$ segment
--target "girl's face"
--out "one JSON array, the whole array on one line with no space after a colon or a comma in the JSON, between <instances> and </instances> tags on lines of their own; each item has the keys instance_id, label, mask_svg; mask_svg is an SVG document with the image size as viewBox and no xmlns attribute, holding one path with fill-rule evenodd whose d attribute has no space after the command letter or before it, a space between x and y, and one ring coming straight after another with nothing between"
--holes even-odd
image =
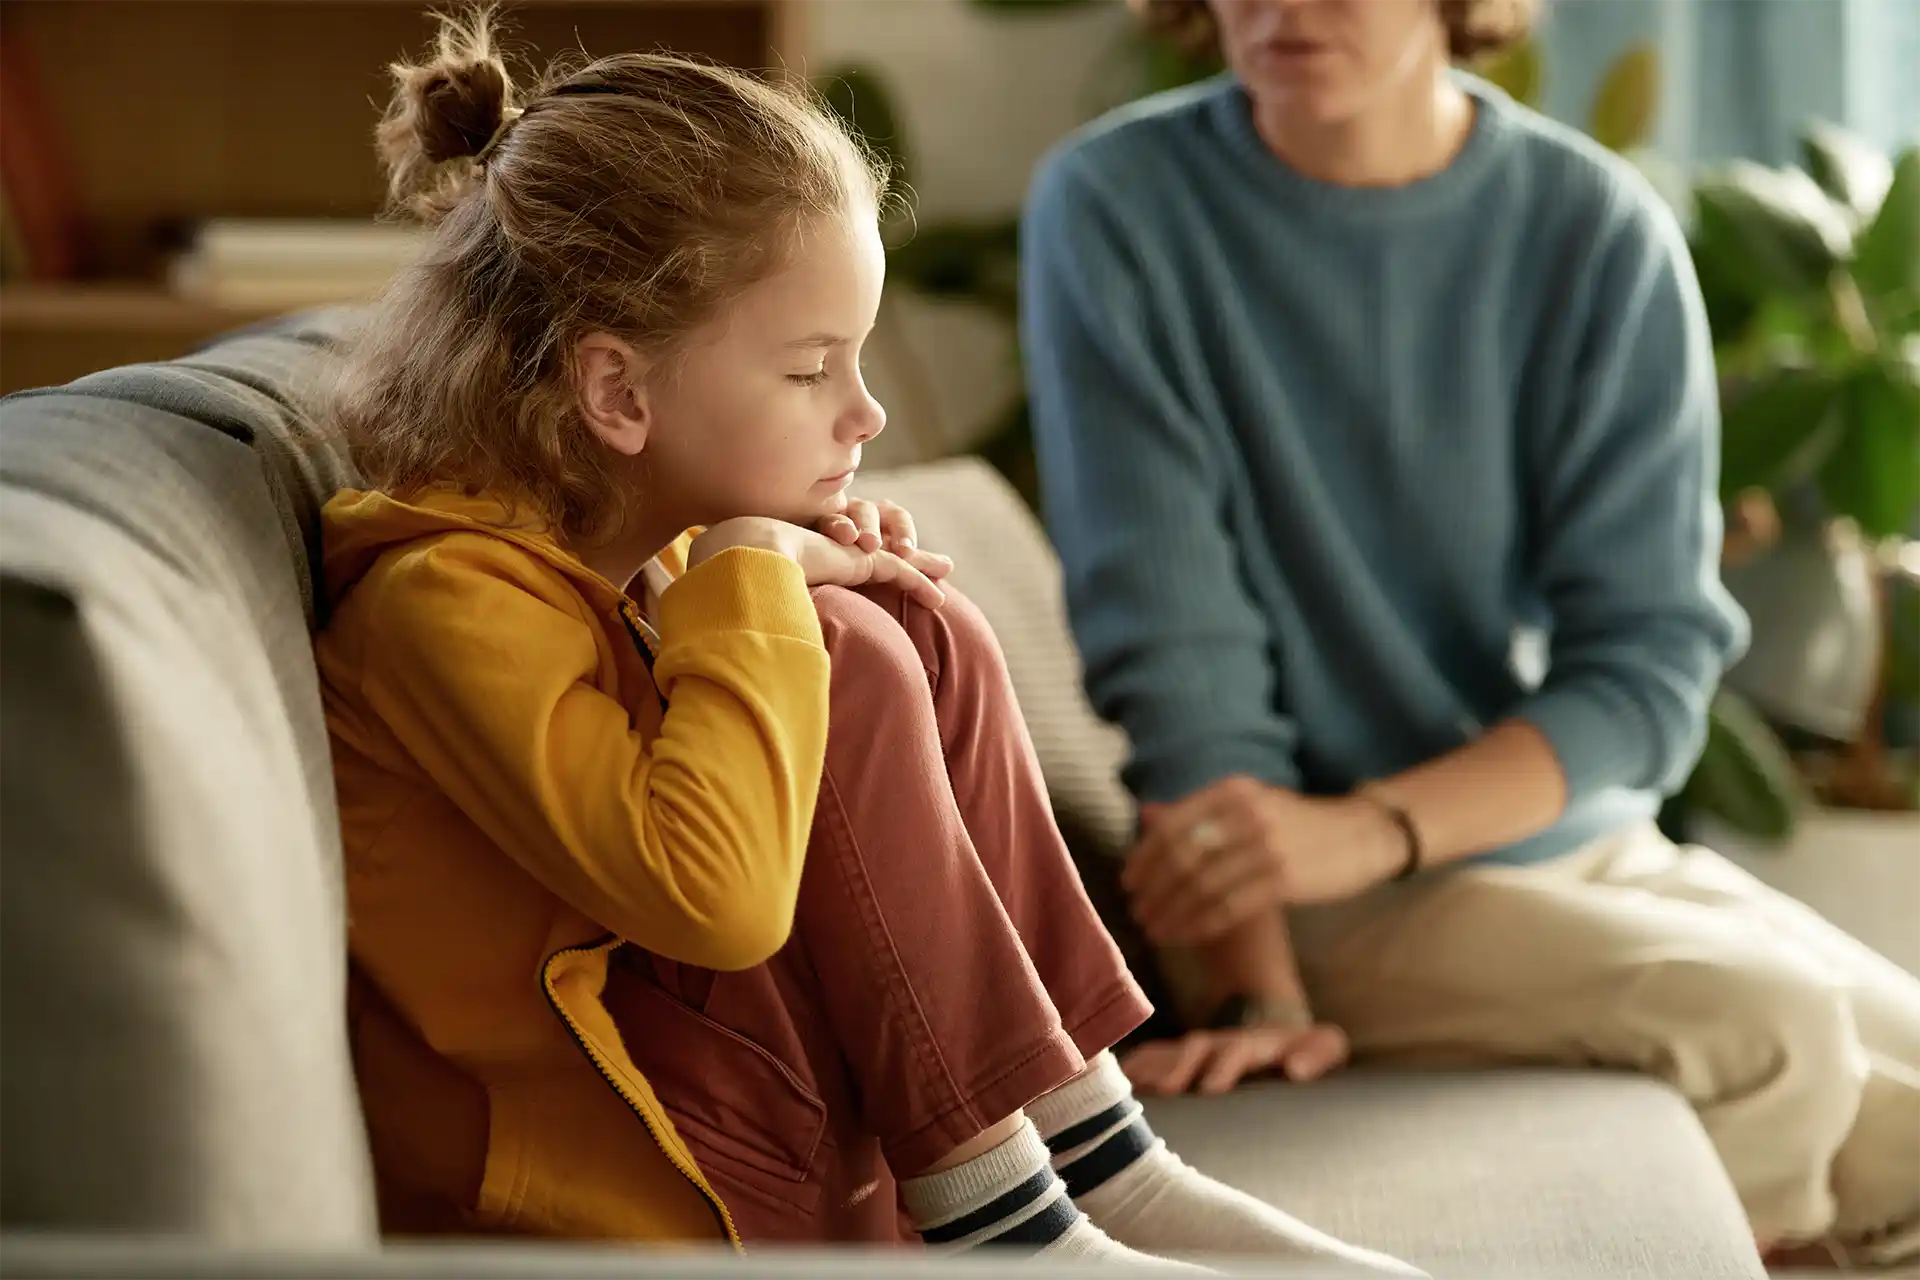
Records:
<instances>
[{"instance_id":1,"label":"girl's face","mask_svg":"<svg viewBox=\"0 0 1920 1280\"><path fill-rule=\"evenodd\" d=\"M672 509L684 526L707 525L736 516L768 516L806 525L845 508L847 486L860 464L863 444L885 428L886 413L865 388L860 361L862 347L874 324L885 275L885 258L874 212L868 209L819 222L801 230L789 265L748 289L736 302L691 337L682 355L650 382L645 393L650 425L641 458L642 502Z\"/></svg>"},{"instance_id":2,"label":"girl's face","mask_svg":"<svg viewBox=\"0 0 1920 1280\"><path fill-rule=\"evenodd\" d=\"M1252 99L1262 108L1324 124L1351 119L1425 62L1425 56L1445 47L1445 32L1434 0L1209 0L1225 59Z\"/></svg>"}]
</instances>

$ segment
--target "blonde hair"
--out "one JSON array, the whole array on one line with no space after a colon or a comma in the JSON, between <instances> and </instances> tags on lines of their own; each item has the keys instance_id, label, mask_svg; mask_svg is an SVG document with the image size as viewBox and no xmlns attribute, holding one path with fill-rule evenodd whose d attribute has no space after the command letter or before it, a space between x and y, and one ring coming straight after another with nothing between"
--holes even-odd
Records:
<instances>
[{"instance_id":1,"label":"blonde hair","mask_svg":"<svg viewBox=\"0 0 1920 1280\"><path fill-rule=\"evenodd\" d=\"M783 265L797 232L817 218L877 210L886 193L885 169L802 84L772 84L724 67L664 54L628 54L550 67L521 98L507 72L487 9L459 18L445 17L429 57L391 67L396 89L376 137L389 177L389 208L437 226L418 262L399 276L346 343L328 379L325 403L369 485L402 496L440 485L504 494L583 544L616 535L629 501L609 454L577 409L573 362L579 337L611 331L660 360L743 290Z\"/></svg>"},{"instance_id":2,"label":"blonde hair","mask_svg":"<svg viewBox=\"0 0 1920 1280\"><path fill-rule=\"evenodd\" d=\"M1450 57L1460 60L1470 60L1496 52L1522 40L1529 34L1538 14L1540 0L1435 0L1448 40ZM1218 52L1218 32L1207 0L1129 0L1129 6L1135 10L1150 31L1167 39L1190 56L1207 57Z\"/></svg>"}]
</instances>

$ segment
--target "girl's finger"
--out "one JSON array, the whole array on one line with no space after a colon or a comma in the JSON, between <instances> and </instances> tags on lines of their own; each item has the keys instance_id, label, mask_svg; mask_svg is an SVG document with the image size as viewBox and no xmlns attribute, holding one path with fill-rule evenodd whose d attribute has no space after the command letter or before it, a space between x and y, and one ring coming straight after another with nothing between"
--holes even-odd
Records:
<instances>
[{"instance_id":1,"label":"girl's finger","mask_svg":"<svg viewBox=\"0 0 1920 1280\"><path fill-rule=\"evenodd\" d=\"M945 602L945 595L935 582L905 560L888 552L876 552L872 557L874 567L871 581L892 583L911 598L929 608L940 608Z\"/></svg>"},{"instance_id":2,"label":"girl's finger","mask_svg":"<svg viewBox=\"0 0 1920 1280\"><path fill-rule=\"evenodd\" d=\"M853 546L858 542L859 529L856 523L845 514L826 517L820 524L818 531L840 545Z\"/></svg>"},{"instance_id":3,"label":"girl's finger","mask_svg":"<svg viewBox=\"0 0 1920 1280\"><path fill-rule=\"evenodd\" d=\"M952 571L955 562L947 556L921 550L913 550L905 555L906 559L928 577L936 580L946 578Z\"/></svg>"},{"instance_id":4,"label":"girl's finger","mask_svg":"<svg viewBox=\"0 0 1920 1280\"><path fill-rule=\"evenodd\" d=\"M869 553L879 551L882 546L881 514L873 502L863 499L851 499L845 514L854 522L858 530L857 546Z\"/></svg>"},{"instance_id":5,"label":"girl's finger","mask_svg":"<svg viewBox=\"0 0 1920 1280\"><path fill-rule=\"evenodd\" d=\"M903 556L910 556L918 547L917 532L913 518L907 510L892 502L883 502L879 504L881 511L881 529L885 535L887 548Z\"/></svg>"}]
</instances>

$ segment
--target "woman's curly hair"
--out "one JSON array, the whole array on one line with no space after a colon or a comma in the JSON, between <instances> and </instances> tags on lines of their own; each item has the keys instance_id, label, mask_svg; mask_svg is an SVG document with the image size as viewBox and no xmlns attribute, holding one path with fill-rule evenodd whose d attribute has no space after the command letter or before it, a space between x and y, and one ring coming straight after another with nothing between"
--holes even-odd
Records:
<instances>
[{"instance_id":1,"label":"woman's curly hair","mask_svg":"<svg viewBox=\"0 0 1920 1280\"><path fill-rule=\"evenodd\" d=\"M1435 0L1447 34L1450 57L1466 62L1501 50L1527 37L1538 14L1541 0ZM1148 30L1167 39L1189 56L1203 58L1217 54L1217 29L1207 0L1129 0L1130 6L1139 13Z\"/></svg>"}]
</instances>

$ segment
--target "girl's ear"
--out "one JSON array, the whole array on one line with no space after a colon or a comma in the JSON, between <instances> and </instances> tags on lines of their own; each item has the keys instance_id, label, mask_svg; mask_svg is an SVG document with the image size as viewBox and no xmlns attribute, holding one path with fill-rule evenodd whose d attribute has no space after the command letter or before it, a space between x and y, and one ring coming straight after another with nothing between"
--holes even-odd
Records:
<instances>
[{"instance_id":1,"label":"girl's ear","mask_svg":"<svg viewBox=\"0 0 1920 1280\"><path fill-rule=\"evenodd\" d=\"M598 331L579 340L576 350L579 407L588 425L607 446L624 455L637 456L644 448L652 422L644 383L645 365L631 345L610 334Z\"/></svg>"}]
</instances>

